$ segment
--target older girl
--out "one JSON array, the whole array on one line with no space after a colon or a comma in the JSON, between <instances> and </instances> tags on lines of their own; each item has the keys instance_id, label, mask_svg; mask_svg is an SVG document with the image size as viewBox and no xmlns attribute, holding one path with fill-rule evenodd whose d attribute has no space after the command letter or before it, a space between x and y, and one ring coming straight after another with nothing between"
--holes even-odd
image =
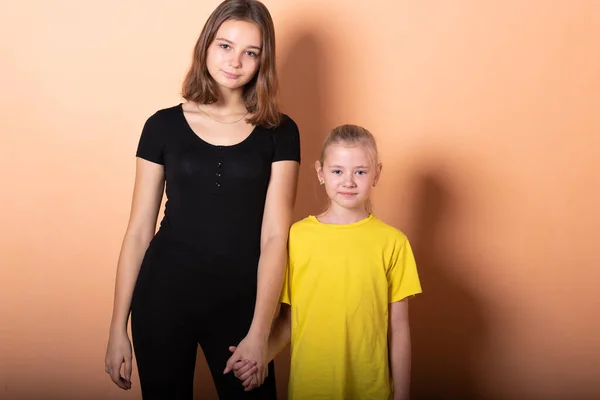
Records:
<instances>
[{"instance_id":1,"label":"older girl","mask_svg":"<svg viewBox=\"0 0 600 400\"><path fill-rule=\"evenodd\" d=\"M192 399L196 351L199 343L208 362L220 399L249 398L274 399L276 395L273 364L267 362L267 342L285 271L286 246L294 201L300 157L299 132L293 120L279 111L275 99L277 86L274 27L269 12L262 3L252 0L226 0L217 7L206 22L195 47L193 62L183 84L184 103L158 111L145 122L137 150L136 178L130 218L118 263L114 307L106 359L106 370L117 385L125 390L130 388L132 352L126 328L130 310L133 341L144 399ZM256 391L246 392L233 375L223 373L230 354L228 345L239 342L234 357L256 363L255 383L262 386ZM164 217L155 236L155 226L165 184L167 200Z\"/></svg>"}]
</instances>

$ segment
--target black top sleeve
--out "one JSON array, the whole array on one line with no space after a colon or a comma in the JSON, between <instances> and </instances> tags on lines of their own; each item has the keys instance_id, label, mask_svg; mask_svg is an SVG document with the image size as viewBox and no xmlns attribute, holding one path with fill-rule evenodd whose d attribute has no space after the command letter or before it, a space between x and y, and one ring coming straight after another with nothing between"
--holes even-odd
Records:
<instances>
[{"instance_id":1,"label":"black top sleeve","mask_svg":"<svg viewBox=\"0 0 600 400\"><path fill-rule=\"evenodd\" d=\"M138 145L136 155L138 157L164 166L162 129L158 123L156 114L155 114L149 118L144 125Z\"/></svg>"},{"instance_id":2,"label":"black top sleeve","mask_svg":"<svg viewBox=\"0 0 600 400\"><path fill-rule=\"evenodd\" d=\"M280 126L274 129L271 134L274 142L274 149L273 162L288 160L296 161L300 162L301 158L300 143L299 130L297 124L289 116L284 115Z\"/></svg>"}]
</instances>

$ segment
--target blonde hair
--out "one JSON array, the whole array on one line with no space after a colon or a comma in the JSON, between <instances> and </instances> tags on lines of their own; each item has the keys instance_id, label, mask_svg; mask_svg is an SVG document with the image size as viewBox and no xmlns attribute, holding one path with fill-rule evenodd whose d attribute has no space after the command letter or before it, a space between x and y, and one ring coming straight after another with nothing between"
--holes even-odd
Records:
<instances>
[{"instance_id":1,"label":"blonde hair","mask_svg":"<svg viewBox=\"0 0 600 400\"><path fill-rule=\"evenodd\" d=\"M332 145L341 144L352 146L362 146L367 149L374 167L377 168L379 164L379 155L375 138L366 128L357 125L345 124L334 128L324 140L319 160L322 168L323 167L327 151ZM370 199L366 199L365 206L367 212L371 213L373 208Z\"/></svg>"}]
</instances>

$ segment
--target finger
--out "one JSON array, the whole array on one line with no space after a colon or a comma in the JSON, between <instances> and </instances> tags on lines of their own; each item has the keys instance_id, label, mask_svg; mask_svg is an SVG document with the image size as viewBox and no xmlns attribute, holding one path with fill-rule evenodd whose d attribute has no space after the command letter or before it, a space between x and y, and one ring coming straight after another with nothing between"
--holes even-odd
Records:
<instances>
[{"instance_id":1,"label":"finger","mask_svg":"<svg viewBox=\"0 0 600 400\"><path fill-rule=\"evenodd\" d=\"M237 348L236 346L230 346L229 349L230 352L234 353Z\"/></svg>"},{"instance_id":2,"label":"finger","mask_svg":"<svg viewBox=\"0 0 600 400\"><path fill-rule=\"evenodd\" d=\"M233 365L232 370L234 371L238 371L247 365L250 362L247 360L240 360Z\"/></svg>"},{"instance_id":3,"label":"finger","mask_svg":"<svg viewBox=\"0 0 600 400\"><path fill-rule=\"evenodd\" d=\"M254 377L255 379L255 375L250 375L247 379L242 382L242 385L246 388L248 387L252 384Z\"/></svg>"},{"instance_id":4,"label":"finger","mask_svg":"<svg viewBox=\"0 0 600 400\"><path fill-rule=\"evenodd\" d=\"M241 356L238 353L234 352L234 353L228 360L226 364L226 366L223 372L223 374L225 374L229 373L232 369L234 364L239 361L241 360Z\"/></svg>"},{"instance_id":5,"label":"finger","mask_svg":"<svg viewBox=\"0 0 600 400\"><path fill-rule=\"evenodd\" d=\"M232 368L232 370L233 372L236 377L239 377L240 373L240 371L246 364L243 362L236 362Z\"/></svg>"},{"instance_id":6,"label":"finger","mask_svg":"<svg viewBox=\"0 0 600 400\"><path fill-rule=\"evenodd\" d=\"M254 381L252 383L249 388L249 392L251 390L253 390L260 386L257 375L255 375Z\"/></svg>"},{"instance_id":7,"label":"finger","mask_svg":"<svg viewBox=\"0 0 600 400\"><path fill-rule=\"evenodd\" d=\"M253 367L251 366L248 368L243 369L245 370L235 370L233 371L236 378L241 379L241 376L247 373L247 371L251 369Z\"/></svg>"},{"instance_id":8,"label":"finger","mask_svg":"<svg viewBox=\"0 0 600 400\"><path fill-rule=\"evenodd\" d=\"M253 371L255 374L258 370L258 369L256 365L252 363L249 363L248 365L238 371L238 375L242 375L246 374L250 371Z\"/></svg>"},{"instance_id":9,"label":"finger","mask_svg":"<svg viewBox=\"0 0 600 400\"><path fill-rule=\"evenodd\" d=\"M244 381L249 377L250 377L255 374L256 374L257 370L257 368L258 367L254 366L247 371L242 374L238 377L239 380Z\"/></svg>"},{"instance_id":10,"label":"finger","mask_svg":"<svg viewBox=\"0 0 600 400\"><path fill-rule=\"evenodd\" d=\"M243 360L245 361L238 362L234 365L233 369L235 373L241 374L245 373L248 370L257 365L256 364L255 362L249 361Z\"/></svg>"},{"instance_id":11,"label":"finger","mask_svg":"<svg viewBox=\"0 0 600 400\"><path fill-rule=\"evenodd\" d=\"M125 382L120 375L120 372L118 367L115 368L114 366L110 368L110 375L111 379L116 385L122 389L127 389L127 386Z\"/></svg>"},{"instance_id":12,"label":"finger","mask_svg":"<svg viewBox=\"0 0 600 400\"><path fill-rule=\"evenodd\" d=\"M265 372L264 368L259 368L256 375L257 375L257 386L259 386L263 384L265 377Z\"/></svg>"},{"instance_id":13,"label":"finger","mask_svg":"<svg viewBox=\"0 0 600 400\"><path fill-rule=\"evenodd\" d=\"M256 375L253 375L250 379L249 377L249 382L245 387L244 391L249 391L253 390L256 386L255 384L256 380Z\"/></svg>"},{"instance_id":14,"label":"finger","mask_svg":"<svg viewBox=\"0 0 600 400\"><path fill-rule=\"evenodd\" d=\"M121 387L125 390L130 390L131 388L131 384L128 380L127 382L123 377L120 377L120 380L123 386Z\"/></svg>"},{"instance_id":15,"label":"finger","mask_svg":"<svg viewBox=\"0 0 600 400\"><path fill-rule=\"evenodd\" d=\"M130 387L131 382L132 366L132 358L130 357L125 357L124 363L125 361L124 374L124 378L128 383Z\"/></svg>"},{"instance_id":16,"label":"finger","mask_svg":"<svg viewBox=\"0 0 600 400\"><path fill-rule=\"evenodd\" d=\"M248 368L248 362L246 361L242 361L235 363L232 370L236 378L239 378Z\"/></svg>"},{"instance_id":17,"label":"finger","mask_svg":"<svg viewBox=\"0 0 600 400\"><path fill-rule=\"evenodd\" d=\"M268 366L265 366L262 370L261 380L259 381L258 386L262 385L266 379L268 375Z\"/></svg>"}]
</instances>

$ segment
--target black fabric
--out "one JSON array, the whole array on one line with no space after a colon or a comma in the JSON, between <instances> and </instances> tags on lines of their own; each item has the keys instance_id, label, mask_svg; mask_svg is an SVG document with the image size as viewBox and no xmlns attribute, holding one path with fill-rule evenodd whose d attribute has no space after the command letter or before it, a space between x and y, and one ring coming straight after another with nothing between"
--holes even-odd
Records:
<instances>
[{"instance_id":1,"label":"black fabric","mask_svg":"<svg viewBox=\"0 0 600 400\"><path fill-rule=\"evenodd\" d=\"M164 218L144 257L132 299L132 330L134 346L144 399L192 399L193 379L197 344L201 344L221 399L276 399L273 366L271 362L269 377L263 386L250 392L244 392L240 382L231 374L223 376L222 372L230 355L227 347L237 344L247 334L253 315L256 292L256 278L260 249L260 236L265 199L273 162L288 160L300 161L300 146L298 129L294 121L286 115L279 127L272 129L257 126L246 140L232 146L215 146L204 141L193 132L186 121L181 104L157 112L146 121L138 146L136 156L164 166L167 198Z\"/></svg>"},{"instance_id":2,"label":"black fabric","mask_svg":"<svg viewBox=\"0 0 600 400\"><path fill-rule=\"evenodd\" d=\"M252 320L256 293L256 280L225 277L207 277L192 264L173 260L169 250L152 247L147 253L138 280L132 304L132 334L143 400L192 400L195 363L198 343L202 347L220 399L276 399L276 388L274 366L271 362L269 366L269 375L262 386L249 392L244 392L240 381L231 373L224 375L223 371L230 355L229 346L238 344L246 335Z\"/></svg>"},{"instance_id":3,"label":"black fabric","mask_svg":"<svg viewBox=\"0 0 600 400\"><path fill-rule=\"evenodd\" d=\"M137 156L164 165L165 171L167 199L164 218L161 222L160 231L170 246L179 250L174 256L186 259L212 275L255 275L259 256L260 236L264 205L271 171L272 162L287 160L300 161L300 147L298 129L294 121L286 115L278 128L272 129L256 127L247 139L234 146L214 146L202 140L192 131L184 117L182 107L178 105L158 112L147 120L138 145Z\"/></svg>"}]
</instances>

